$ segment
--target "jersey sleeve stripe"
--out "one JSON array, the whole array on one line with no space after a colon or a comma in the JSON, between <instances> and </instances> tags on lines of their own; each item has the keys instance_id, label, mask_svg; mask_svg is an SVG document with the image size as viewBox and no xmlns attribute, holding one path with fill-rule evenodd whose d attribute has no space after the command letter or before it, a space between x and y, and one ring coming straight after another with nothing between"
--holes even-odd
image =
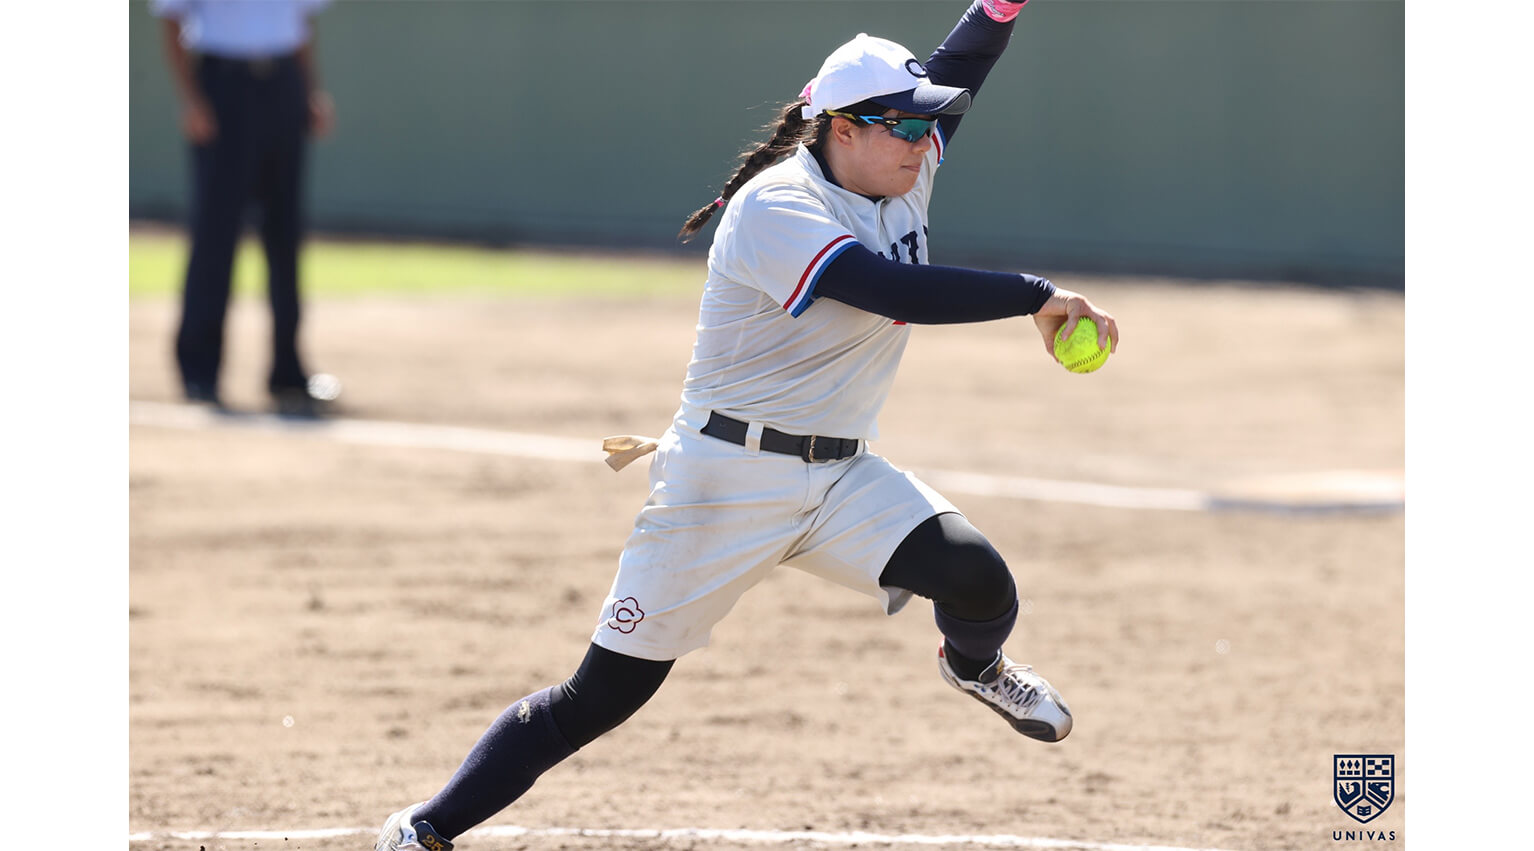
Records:
<instances>
[{"instance_id":1,"label":"jersey sleeve stripe","mask_svg":"<svg viewBox=\"0 0 1534 851\"><path fill-rule=\"evenodd\" d=\"M843 234L830 242L817 253L802 275L795 290L783 306L792 316L797 317L812 303L815 284L826 267L841 253L858 242L851 234Z\"/></svg>"},{"instance_id":2,"label":"jersey sleeve stripe","mask_svg":"<svg viewBox=\"0 0 1534 851\"><path fill-rule=\"evenodd\" d=\"M945 156L946 142L942 132L941 125L934 125L932 135L937 154L937 161L940 166Z\"/></svg>"}]
</instances>

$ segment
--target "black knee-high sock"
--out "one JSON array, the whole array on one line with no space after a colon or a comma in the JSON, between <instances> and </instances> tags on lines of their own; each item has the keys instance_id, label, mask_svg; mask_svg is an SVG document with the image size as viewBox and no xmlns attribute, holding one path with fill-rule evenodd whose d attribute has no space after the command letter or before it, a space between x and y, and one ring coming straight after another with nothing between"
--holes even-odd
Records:
<instances>
[{"instance_id":1,"label":"black knee-high sock","mask_svg":"<svg viewBox=\"0 0 1534 851\"><path fill-rule=\"evenodd\" d=\"M496 814L523 795L541 774L575 752L556 725L550 707L552 687L533 694L509 706L481 737L447 785L434 797L415 812L414 820L427 822L443 836L452 839Z\"/></svg>"},{"instance_id":2,"label":"black knee-high sock","mask_svg":"<svg viewBox=\"0 0 1534 851\"><path fill-rule=\"evenodd\" d=\"M658 689L673 666L673 661L652 661L623 655L592 644L576 672L561 685L545 689L511 705L484 733L448 784L413 815L416 822L425 821L449 841L489 818L521 797L541 774L633 715Z\"/></svg>"},{"instance_id":3,"label":"black knee-high sock","mask_svg":"<svg viewBox=\"0 0 1534 851\"><path fill-rule=\"evenodd\" d=\"M1020 610L1015 596L1011 606L1003 615L984 621L971 621L958 618L946 612L941 604L934 605L934 617L939 630L945 636L945 651L951 667L966 679L974 679L993 661L1015 625Z\"/></svg>"}]
</instances>

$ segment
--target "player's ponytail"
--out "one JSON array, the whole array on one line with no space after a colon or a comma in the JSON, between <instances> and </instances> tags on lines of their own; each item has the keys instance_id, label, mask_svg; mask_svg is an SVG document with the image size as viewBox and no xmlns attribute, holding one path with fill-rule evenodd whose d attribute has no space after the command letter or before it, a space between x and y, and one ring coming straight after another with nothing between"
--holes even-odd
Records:
<instances>
[{"instance_id":1,"label":"player's ponytail","mask_svg":"<svg viewBox=\"0 0 1534 851\"><path fill-rule=\"evenodd\" d=\"M823 114L812 120L803 119L801 110L808 102L802 98L786 104L775 122L765 128L773 132L767 141L740 154L741 165L722 190L718 198L693 213L687 220L678 235L683 243L691 239L734 194L742 186L757 174L791 152L802 142L817 142L831 121Z\"/></svg>"}]
</instances>

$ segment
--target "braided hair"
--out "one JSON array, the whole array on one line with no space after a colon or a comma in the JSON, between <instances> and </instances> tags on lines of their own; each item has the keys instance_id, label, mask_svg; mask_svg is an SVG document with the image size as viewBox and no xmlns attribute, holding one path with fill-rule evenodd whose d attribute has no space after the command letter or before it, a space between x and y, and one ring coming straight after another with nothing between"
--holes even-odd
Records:
<instances>
[{"instance_id":1,"label":"braided hair","mask_svg":"<svg viewBox=\"0 0 1534 851\"><path fill-rule=\"evenodd\" d=\"M683 243L691 239L734 194L741 187L753 177L791 152L801 143L808 143L813 150L822 143L831 124L831 117L823 113L811 120L803 119L801 110L809 103L806 99L800 98L785 105L774 123L768 125L763 129L771 131L771 138L740 155L741 165L725 185L718 198L695 212L688 218L678 235Z\"/></svg>"}]
</instances>

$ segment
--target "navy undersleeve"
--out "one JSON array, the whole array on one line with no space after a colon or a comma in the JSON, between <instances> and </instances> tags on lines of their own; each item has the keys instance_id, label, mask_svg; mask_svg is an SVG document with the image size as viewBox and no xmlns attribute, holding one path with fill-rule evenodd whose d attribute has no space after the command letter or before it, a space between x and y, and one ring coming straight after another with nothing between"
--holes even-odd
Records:
<instances>
[{"instance_id":1,"label":"navy undersleeve","mask_svg":"<svg viewBox=\"0 0 1534 851\"><path fill-rule=\"evenodd\" d=\"M1045 278L1026 274L996 272L953 267L904 264L881 257L861 245L851 245L827 266L815 285L813 296L832 298L845 304L902 322L918 324L944 324L977 322L1036 313L1052 295L1056 287Z\"/></svg>"},{"instance_id":2,"label":"navy undersleeve","mask_svg":"<svg viewBox=\"0 0 1534 851\"><path fill-rule=\"evenodd\" d=\"M975 0L940 46L933 53L926 63L930 81L941 85L966 88L975 95L1010 41L1015 21L997 22L986 15L981 0ZM963 115L942 115L939 120L945 143L950 145Z\"/></svg>"}]
</instances>

